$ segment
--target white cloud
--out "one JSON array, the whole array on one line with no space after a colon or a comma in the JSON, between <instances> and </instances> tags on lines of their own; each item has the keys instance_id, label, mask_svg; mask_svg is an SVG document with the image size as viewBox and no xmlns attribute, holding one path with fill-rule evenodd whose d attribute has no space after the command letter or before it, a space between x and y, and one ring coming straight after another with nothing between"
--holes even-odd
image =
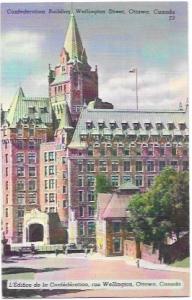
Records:
<instances>
[{"instance_id":1,"label":"white cloud","mask_svg":"<svg viewBox=\"0 0 192 300\"><path fill-rule=\"evenodd\" d=\"M6 33L3 34L1 39L2 45L2 59L5 61L21 58L22 60L25 59L30 60L28 61L34 60L41 55L41 46L44 39L44 36L41 34L25 31L19 31L15 30L17 31L10 31Z\"/></svg>"}]
</instances>

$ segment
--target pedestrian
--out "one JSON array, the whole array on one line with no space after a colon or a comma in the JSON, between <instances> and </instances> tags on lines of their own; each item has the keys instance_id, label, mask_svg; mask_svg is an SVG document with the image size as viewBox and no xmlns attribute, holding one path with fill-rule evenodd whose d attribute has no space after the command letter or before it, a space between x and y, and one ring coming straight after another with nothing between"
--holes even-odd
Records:
<instances>
[{"instance_id":1,"label":"pedestrian","mask_svg":"<svg viewBox=\"0 0 192 300\"><path fill-rule=\"evenodd\" d=\"M140 268L140 261L141 260L137 259L136 264L137 264L137 268Z\"/></svg>"},{"instance_id":2,"label":"pedestrian","mask_svg":"<svg viewBox=\"0 0 192 300\"><path fill-rule=\"evenodd\" d=\"M22 257L23 255L21 247L19 250L19 257Z\"/></svg>"},{"instance_id":3,"label":"pedestrian","mask_svg":"<svg viewBox=\"0 0 192 300\"><path fill-rule=\"evenodd\" d=\"M87 257L88 250L86 246L85 251L85 257Z\"/></svg>"},{"instance_id":4,"label":"pedestrian","mask_svg":"<svg viewBox=\"0 0 192 300\"><path fill-rule=\"evenodd\" d=\"M34 244L31 244L31 254L34 255L35 253L35 248Z\"/></svg>"},{"instance_id":5,"label":"pedestrian","mask_svg":"<svg viewBox=\"0 0 192 300\"><path fill-rule=\"evenodd\" d=\"M65 244L64 246L63 244L63 254L65 254L66 248Z\"/></svg>"},{"instance_id":6,"label":"pedestrian","mask_svg":"<svg viewBox=\"0 0 192 300\"><path fill-rule=\"evenodd\" d=\"M56 247L55 252L56 257L59 253L59 251Z\"/></svg>"}]
</instances>

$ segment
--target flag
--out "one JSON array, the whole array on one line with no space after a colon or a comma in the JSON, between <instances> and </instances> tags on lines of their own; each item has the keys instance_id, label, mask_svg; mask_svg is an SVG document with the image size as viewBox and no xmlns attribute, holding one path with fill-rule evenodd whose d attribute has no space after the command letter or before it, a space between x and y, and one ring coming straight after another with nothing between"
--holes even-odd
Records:
<instances>
[{"instance_id":1,"label":"flag","mask_svg":"<svg viewBox=\"0 0 192 300\"><path fill-rule=\"evenodd\" d=\"M137 69L133 68L128 71L131 73L135 73L137 71L135 70Z\"/></svg>"}]
</instances>

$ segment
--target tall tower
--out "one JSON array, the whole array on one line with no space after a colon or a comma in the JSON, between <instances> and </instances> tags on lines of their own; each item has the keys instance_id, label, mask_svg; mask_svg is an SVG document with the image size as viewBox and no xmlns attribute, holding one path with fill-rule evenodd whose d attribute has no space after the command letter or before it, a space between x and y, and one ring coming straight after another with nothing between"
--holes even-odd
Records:
<instances>
[{"instance_id":1,"label":"tall tower","mask_svg":"<svg viewBox=\"0 0 192 300\"><path fill-rule=\"evenodd\" d=\"M85 102L87 104L91 101L98 97L98 83L97 68L93 71L88 63L85 49L83 46L78 28L74 14L71 14L69 24L67 31L65 40L64 45L60 54L60 63L56 66L54 70L49 69L49 94L51 101L53 110L57 119L60 119L59 115L63 112L65 101L67 101L70 111L73 123L75 124L77 121L82 107Z\"/></svg>"}]
</instances>

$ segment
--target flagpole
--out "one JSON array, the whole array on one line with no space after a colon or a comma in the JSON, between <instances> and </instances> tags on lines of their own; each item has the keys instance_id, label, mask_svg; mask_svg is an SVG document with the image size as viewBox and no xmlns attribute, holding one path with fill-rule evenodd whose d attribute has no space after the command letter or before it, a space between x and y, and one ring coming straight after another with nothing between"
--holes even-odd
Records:
<instances>
[{"instance_id":1,"label":"flagpole","mask_svg":"<svg viewBox=\"0 0 192 300\"><path fill-rule=\"evenodd\" d=\"M136 107L138 111L138 75L137 68L135 68L136 78Z\"/></svg>"}]
</instances>

